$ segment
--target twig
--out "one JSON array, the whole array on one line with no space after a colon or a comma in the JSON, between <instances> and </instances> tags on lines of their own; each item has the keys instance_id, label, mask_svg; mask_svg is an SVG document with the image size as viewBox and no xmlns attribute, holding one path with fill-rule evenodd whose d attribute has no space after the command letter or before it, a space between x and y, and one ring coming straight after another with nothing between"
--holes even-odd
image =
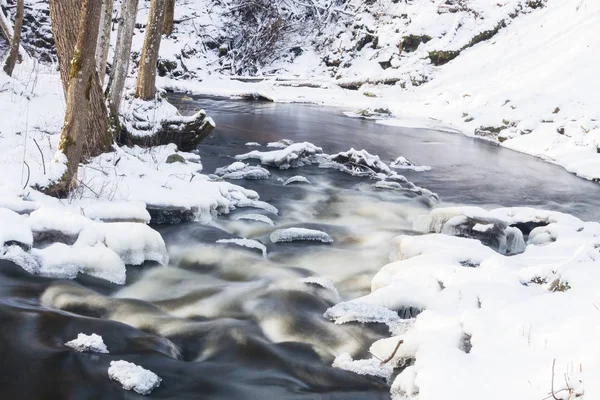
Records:
<instances>
[{"instance_id":1,"label":"twig","mask_svg":"<svg viewBox=\"0 0 600 400\"><path fill-rule=\"evenodd\" d=\"M556 397L555 393L554 388L555 367L555 365L556 359L553 360L552 368L552 372L551 389L551 394L554 400L560 400Z\"/></svg>"},{"instance_id":2,"label":"twig","mask_svg":"<svg viewBox=\"0 0 600 400\"><path fill-rule=\"evenodd\" d=\"M380 363L385 364L392 360L396 354L400 347L403 343L403 340L400 340L397 344L392 354L387 358Z\"/></svg>"},{"instance_id":3,"label":"twig","mask_svg":"<svg viewBox=\"0 0 600 400\"><path fill-rule=\"evenodd\" d=\"M45 176L46 174L45 161L43 153L38 143L34 137L33 140L39 151L42 159L43 172Z\"/></svg>"},{"instance_id":4,"label":"twig","mask_svg":"<svg viewBox=\"0 0 600 400\"><path fill-rule=\"evenodd\" d=\"M30 168L27 162L25 161L23 161L24 164L27 168L27 179L23 187L24 190L28 185L30 177Z\"/></svg>"}]
</instances>

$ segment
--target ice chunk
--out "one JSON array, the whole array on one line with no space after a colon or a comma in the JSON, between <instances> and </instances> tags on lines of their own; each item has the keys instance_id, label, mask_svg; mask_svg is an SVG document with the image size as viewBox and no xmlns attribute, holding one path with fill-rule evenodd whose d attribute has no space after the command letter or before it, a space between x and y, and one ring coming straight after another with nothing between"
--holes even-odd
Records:
<instances>
[{"instance_id":1,"label":"ice chunk","mask_svg":"<svg viewBox=\"0 0 600 400\"><path fill-rule=\"evenodd\" d=\"M254 147L261 147L262 145L260 143L256 142L249 142L245 143L245 146Z\"/></svg>"},{"instance_id":2,"label":"ice chunk","mask_svg":"<svg viewBox=\"0 0 600 400\"><path fill-rule=\"evenodd\" d=\"M261 209L276 215L278 214L278 209L272 205L268 203L263 201L246 198L240 198L237 202L237 207L251 207Z\"/></svg>"},{"instance_id":3,"label":"ice chunk","mask_svg":"<svg viewBox=\"0 0 600 400\"><path fill-rule=\"evenodd\" d=\"M411 170L419 172L422 172L431 170L431 166L423 166L417 165L412 162L404 157L400 156L401 157L396 158L396 160L392 162L390 166L393 168L400 169Z\"/></svg>"},{"instance_id":4,"label":"ice chunk","mask_svg":"<svg viewBox=\"0 0 600 400\"><path fill-rule=\"evenodd\" d=\"M9 246L0 246L0 259L8 260L16 264L23 269L31 274L39 273L40 265L38 259L30 254L18 245L13 245Z\"/></svg>"},{"instance_id":5,"label":"ice chunk","mask_svg":"<svg viewBox=\"0 0 600 400\"><path fill-rule=\"evenodd\" d=\"M76 339L70 341L65 343L65 345L74 349L80 352L92 352L108 354L109 352L101 336L96 334L87 335L82 333L79 333Z\"/></svg>"},{"instance_id":6,"label":"ice chunk","mask_svg":"<svg viewBox=\"0 0 600 400\"><path fill-rule=\"evenodd\" d=\"M286 180L283 184L283 186L286 186L292 183L306 183L310 184L310 182L307 178L303 176L297 175L298 176L294 176Z\"/></svg>"},{"instance_id":7,"label":"ice chunk","mask_svg":"<svg viewBox=\"0 0 600 400\"><path fill-rule=\"evenodd\" d=\"M350 301L348 302L340 303L326 310L324 317L332 321L336 324L342 324L350 322L373 323L382 323L386 324L391 328L396 326L400 319L398 313L382 306L356 301Z\"/></svg>"},{"instance_id":8,"label":"ice chunk","mask_svg":"<svg viewBox=\"0 0 600 400\"><path fill-rule=\"evenodd\" d=\"M238 161L228 166L216 169L215 174L216 175L224 179L231 179L235 180L240 179L268 179L270 175L269 171L259 166L252 166L248 164Z\"/></svg>"},{"instance_id":9,"label":"ice chunk","mask_svg":"<svg viewBox=\"0 0 600 400\"><path fill-rule=\"evenodd\" d=\"M393 373L393 366L389 363L383 364L380 360L373 358L365 360L353 360L350 354L346 353L342 353L336 357L336 358L331 366L362 375L368 375L375 376L390 380Z\"/></svg>"},{"instance_id":10,"label":"ice chunk","mask_svg":"<svg viewBox=\"0 0 600 400\"><path fill-rule=\"evenodd\" d=\"M259 159L261 164L273 166L282 169L287 169L291 167L299 167L311 164L313 161L312 157L318 154L322 154L322 148L318 147L311 143L307 142L291 144L284 149L266 152L260 152L256 150L248 153L236 156L236 159L240 160L253 159Z\"/></svg>"},{"instance_id":11,"label":"ice chunk","mask_svg":"<svg viewBox=\"0 0 600 400\"><path fill-rule=\"evenodd\" d=\"M26 218L6 208L0 208L0 247L6 243L14 242L27 248L31 247L33 243L33 236L31 230L28 226Z\"/></svg>"},{"instance_id":12,"label":"ice chunk","mask_svg":"<svg viewBox=\"0 0 600 400\"><path fill-rule=\"evenodd\" d=\"M94 246L80 245L69 246L62 243L55 243L43 249L31 249L31 255L39 259L40 263L40 267L38 273L44 276L72 279L76 278L78 273L84 273L119 284L124 284L126 277L126 270L125 265L117 253L108 248L103 243L98 243Z\"/></svg>"},{"instance_id":13,"label":"ice chunk","mask_svg":"<svg viewBox=\"0 0 600 400\"><path fill-rule=\"evenodd\" d=\"M232 220L248 220L261 222L272 226L274 225L273 221L267 216L260 214L254 214L251 213L247 214L237 214L232 217Z\"/></svg>"},{"instance_id":14,"label":"ice chunk","mask_svg":"<svg viewBox=\"0 0 600 400\"><path fill-rule=\"evenodd\" d=\"M267 256L267 248L263 244L258 241L244 238L236 238L234 239L221 239L216 241L216 243L223 244L233 244L244 247L260 250L264 258Z\"/></svg>"},{"instance_id":15,"label":"ice chunk","mask_svg":"<svg viewBox=\"0 0 600 400\"><path fill-rule=\"evenodd\" d=\"M332 243L333 239L326 233L321 231L303 228L288 228L286 229L282 229L276 230L271 233L270 238L271 242L275 243L299 241L319 241L325 243Z\"/></svg>"},{"instance_id":16,"label":"ice chunk","mask_svg":"<svg viewBox=\"0 0 600 400\"><path fill-rule=\"evenodd\" d=\"M123 360L111 361L108 371L109 378L120 383L125 390L132 390L143 395L147 395L160 385L161 379L156 374L137 365Z\"/></svg>"}]
</instances>

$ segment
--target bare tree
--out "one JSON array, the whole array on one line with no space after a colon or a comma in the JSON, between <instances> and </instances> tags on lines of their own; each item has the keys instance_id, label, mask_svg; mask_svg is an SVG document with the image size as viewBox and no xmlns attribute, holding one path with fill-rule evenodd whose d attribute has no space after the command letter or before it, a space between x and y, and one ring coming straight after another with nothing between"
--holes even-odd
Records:
<instances>
[{"instance_id":1,"label":"bare tree","mask_svg":"<svg viewBox=\"0 0 600 400\"><path fill-rule=\"evenodd\" d=\"M68 100L68 92L71 79L71 66L78 37L80 17L84 0L50 0L50 14L59 62L59 67L65 96ZM91 119L87 127L88 134L83 146L83 157L96 156L110 149L113 141L112 135L108 131L108 119L105 100L97 73L94 73L88 88L89 101L84 102L89 106L88 114ZM96 42L90 47L95 56ZM94 0L99 6L101 8L101 1ZM93 61L95 66L95 60L92 56Z\"/></svg>"},{"instance_id":2,"label":"bare tree","mask_svg":"<svg viewBox=\"0 0 600 400\"><path fill-rule=\"evenodd\" d=\"M117 40L110 78L108 88L108 99L110 114L113 123L118 122L118 113L129 68L130 58L134 28L137 14L138 0L123 0L121 7Z\"/></svg>"},{"instance_id":3,"label":"bare tree","mask_svg":"<svg viewBox=\"0 0 600 400\"><path fill-rule=\"evenodd\" d=\"M165 9L165 16L164 20L163 33L165 36L169 36L172 34L174 26L174 18L175 0L166 0Z\"/></svg>"},{"instance_id":4,"label":"bare tree","mask_svg":"<svg viewBox=\"0 0 600 400\"><path fill-rule=\"evenodd\" d=\"M21 30L24 14L24 0L17 0L17 8L15 16L14 29L13 37L11 43L9 53L4 66L4 71L10 76L12 75L19 53L20 42L21 38Z\"/></svg>"},{"instance_id":5,"label":"bare tree","mask_svg":"<svg viewBox=\"0 0 600 400\"><path fill-rule=\"evenodd\" d=\"M103 85L106 72L107 61L110 42L111 27L112 23L113 0L102 0L102 6L99 36L96 51L96 61L100 83Z\"/></svg>"},{"instance_id":6,"label":"bare tree","mask_svg":"<svg viewBox=\"0 0 600 400\"><path fill-rule=\"evenodd\" d=\"M96 0L83 0L81 4L76 43L72 52L71 67L69 71L67 86L67 100L64 124L58 149L63 152L67 159L67 169L59 181L48 191L52 194L59 196L65 196L76 184L78 166L84 156L84 143L88 142L89 128L96 116L90 114L91 88L98 79L95 62L95 52L98 36L101 13L101 2ZM73 6L77 2L62 0L55 0L50 2L50 7L54 9L53 25L65 24L72 25L64 19L72 15L73 10L68 10L69 6Z\"/></svg>"},{"instance_id":7,"label":"bare tree","mask_svg":"<svg viewBox=\"0 0 600 400\"><path fill-rule=\"evenodd\" d=\"M164 22L165 6L165 0L151 0L148 21L140 60L136 86L136 96L144 100L154 100L156 91L156 77L158 57Z\"/></svg>"}]
</instances>

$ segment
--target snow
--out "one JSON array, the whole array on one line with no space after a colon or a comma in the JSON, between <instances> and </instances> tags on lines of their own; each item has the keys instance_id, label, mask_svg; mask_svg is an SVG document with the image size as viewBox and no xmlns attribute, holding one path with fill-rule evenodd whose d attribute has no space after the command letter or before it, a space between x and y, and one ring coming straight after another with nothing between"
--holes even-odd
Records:
<instances>
[{"instance_id":1,"label":"snow","mask_svg":"<svg viewBox=\"0 0 600 400\"><path fill-rule=\"evenodd\" d=\"M260 143L256 142L249 142L245 143L245 146L252 147L261 147L262 145Z\"/></svg>"},{"instance_id":2,"label":"snow","mask_svg":"<svg viewBox=\"0 0 600 400\"><path fill-rule=\"evenodd\" d=\"M215 175L216 175L224 179L268 179L270 175L269 171L259 166L252 166L248 164L238 161L228 166L215 169Z\"/></svg>"},{"instance_id":3,"label":"snow","mask_svg":"<svg viewBox=\"0 0 600 400\"><path fill-rule=\"evenodd\" d=\"M310 182L306 177L298 175L296 175L286 180L283 184L283 186L286 186L293 183L305 183L310 184Z\"/></svg>"},{"instance_id":4,"label":"snow","mask_svg":"<svg viewBox=\"0 0 600 400\"><path fill-rule=\"evenodd\" d=\"M281 140L274 142L269 142L266 147L270 148L274 148L283 149L288 147L294 143L292 140L286 139L281 139Z\"/></svg>"},{"instance_id":5,"label":"snow","mask_svg":"<svg viewBox=\"0 0 600 400\"><path fill-rule=\"evenodd\" d=\"M111 361L108 371L109 378L120 383L125 390L132 390L141 395L149 395L155 388L159 387L162 380L153 372L134 364L123 360Z\"/></svg>"},{"instance_id":6,"label":"snow","mask_svg":"<svg viewBox=\"0 0 600 400\"><path fill-rule=\"evenodd\" d=\"M288 228L284 229L279 229L272 232L270 236L271 243L278 243L300 241L318 241L324 243L332 243L333 239L326 233L321 231L303 228Z\"/></svg>"},{"instance_id":7,"label":"snow","mask_svg":"<svg viewBox=\"0 0 600 400\"><path fill-rule=\"evenodd\" d=\"M65 345L74 349L80 352L91 352L107 354L109 353L107 347L104 342L102 337L96 334L87 335L83 333L79 333L76 339L70 341L65 343Z\"/></svg>"},{"instance_id":8,"label":"snow","mask_svg":"<svg viewBox=\"0 0 600 400\"><path fill-rule=\"evenodd\" d=\"M0 247L9 242L16 242L30 248L33 244L33 236L31 231L27 225L27 220L15 212L5 208L0 208L0 221L3 221L0 225Z\"/></svg>"},{"instance_id":9,"label":"snow","mask_svg":"<svg viewBox=\"0 0 600 400\"><path fill-rule=\"evenodd\" d=\"M237 155L236 159L241 160L252 159L256 159L260 160L261 164L277 167L282 170L290 168L294 168L312 164L312 157L322 153L322 148L318 147L311 143L307 142L292 144L280 150L265 152L260 152L256 150L245 154Z\"/></svg>"},{"instance_id":10,"label":"snow","mask_svg":"<svg viewBox=\"0 0 600 400\"><path fill-rule=\"evenodd\" d=\"M246 247L252 249L258 249L261 253L263 257L267 258L267 249L265 245L258 241L244 238L235 238L233 239L221 239L216 241L216 243L223 244L234 244L239 246Z\"/></svg>"},{"instance_id":11,"label":"snow","mask_svg":"<svg viewBox=\"0 0 600 400\"><path fill-rule=\"evenodd\" d=\"M272 220L267 216L260 214L256 214L249 213L245 214L237 214L232 217L232 220L238 220L255 221L265 223L265 224L273 226L274 224Z\"/></svg>"}]
</instances>

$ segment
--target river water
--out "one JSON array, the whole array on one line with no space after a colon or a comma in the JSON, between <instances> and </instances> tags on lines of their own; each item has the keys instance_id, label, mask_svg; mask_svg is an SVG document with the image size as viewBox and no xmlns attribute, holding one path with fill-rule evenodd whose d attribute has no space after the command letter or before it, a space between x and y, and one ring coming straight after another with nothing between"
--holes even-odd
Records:
<instances>
[{"instance_id":1,"label":"river water","mask_svg":"<svg viewBox=\"0 0 600 400\"><path fill-rule=\"evenodd\" d=\"M119 287L85 276L73 282L33 277L12 264L0 261L0 399L133 399L142 397L123 390L106 376L110 360L123 359L143 366L162 376L163 384L148 397L171 399L389 399L389 387L381 379L361 376L330 367L335 355L345 351L356 357L366 357L370 343L389 334L384 326L354 324L334 325L321 316L334 303L368 293L372 275L387 262L389 242L397 234L412 234L412 219L439 205L532 206L571 213L585 220L600 220L598 185L577 178L558 167L460 134L383 126L371 121L347 118L337 109L258 102L239 102L174 95L170 99L186 113L204 107L217 123L217 130L199 146L205 174L232 163L235 155L253 150L245 142L310 141L329 153L363 148L388 163L400 155L433 168L426 172L400 171L411 181L438 194L441 200L407 191L377 190L370 179L354 177L339 171L310 166L284 171L273 169L269 180L233 182L257 191L262 199L280 209L277 216L261 210L240 209L205 226L197 223L156 227L166 240L172 260L170 267L129 268L127 286ZM324 230L335 239L332 245L311 243L272 244L268 237L274 228L300 227ZM80 332L101 334L112 353L107 356L76 353L62 345ZM267 258L254 250L214 243L218 240L243 237L260 241L267 246ZM272 218L276 227L254 222L233 220L234 215L259 212ZM336 284L337 293L321 286L304 282L305 278L326 279ZM308 178L312 183L283 186L282 181L297 174Z\"/></svg>"}]
</instances>

